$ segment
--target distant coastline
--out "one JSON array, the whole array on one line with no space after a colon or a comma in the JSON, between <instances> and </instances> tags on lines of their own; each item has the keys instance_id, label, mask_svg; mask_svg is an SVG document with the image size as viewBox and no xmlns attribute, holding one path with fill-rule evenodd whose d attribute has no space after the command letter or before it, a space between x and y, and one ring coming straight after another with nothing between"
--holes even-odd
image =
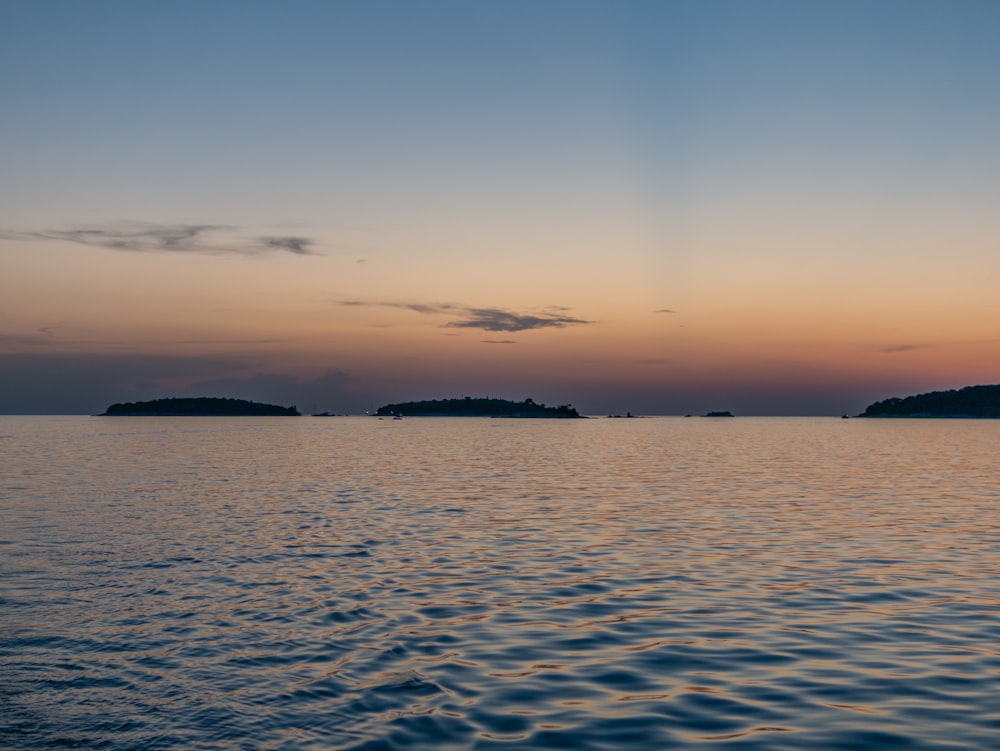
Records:
<instances>
[{"instance_id":1,"label":"distant coastline","mask_svg":"<svg viewBox=\"0 0 1000 751\"><path fill-rule=\"evenodd\" d=\"M958 390L938 391L915 395L903 398L893 397L871 404L857 417L868 418L942 418L965 419L1000 419L1000 385L980 385L966 387Z\"/></svg>"},{"instance_id":2,"label":"distant coastline","mask_svg":"<svg viewBox=\"0 0 1000 751\"><path fill-rule=\"evenodd\" d=\"M202 398L169 398L146 401L111 404L101 416L299 416L300 412L294 407L284 407L238 399L200 397Z\"/></svg>"},{"instance_id":3,"label":"distant coastline","mask_svg":"<svg viewBox=\"0 0 1000 751\"><path fill-rule=\"evenodd\" d=\"M465 397L436 400L428 400L390 404L377 408L375 416L454 417L562 418L582 418L575 408L568 404L555 407L548 407L529 398L520 403L497 398L484 398Z\"/></svg>"}]
</instances>

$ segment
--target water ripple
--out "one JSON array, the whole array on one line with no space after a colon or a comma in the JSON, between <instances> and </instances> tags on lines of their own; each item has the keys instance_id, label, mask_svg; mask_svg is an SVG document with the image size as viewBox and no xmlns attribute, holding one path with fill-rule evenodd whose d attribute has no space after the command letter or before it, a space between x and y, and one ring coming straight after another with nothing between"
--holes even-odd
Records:
<instances>
[{"instance_id":1,"label":"water ripple","mask_svg":"<svg viewBox=\"0 0 1000 751\"><path fill-rule=\"evenodd\" d=\"M12 422L11 454L0 474L4 537L0 553L0 744L13 749L70 748L134 749L570 749L677 748L822 749L991 747L1000 728L1000 520L994 466L1000 443L1000 424L981 422L883 424L840 420L741 420L725 424L678 420L576 422L297 420L25 420Z\"/></svg>"}]
</instances>

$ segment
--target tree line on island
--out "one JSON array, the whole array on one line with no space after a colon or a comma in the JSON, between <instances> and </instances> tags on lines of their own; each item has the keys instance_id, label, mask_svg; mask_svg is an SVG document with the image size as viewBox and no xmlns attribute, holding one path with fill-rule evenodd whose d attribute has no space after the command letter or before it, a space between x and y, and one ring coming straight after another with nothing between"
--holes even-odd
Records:
<instances>
[{"instance_id":1,"label":"tree line on island","mask_svg":"<svg viewBox=\"0 0 1000 751\"><path fill-rule=\"evenodd\" d=\"M463 398L408 402L385 405L374 412L378 416L472 416L540 418L580 418L579 412L569 404L551 407L535 402L530 398L517 402L496 398ZM301 414L296 407L285 407L239 399L199 397L195 398L165 398L145 401L114 403L101 416L297 416Z\"/></svg>"},{"instance_id":2,"label":"tree line on island","mask_svg":"<svg viewBox=\"0 0 1000 751\"><path fill-rule=\"evenodd\" d=\"M528 398L521 402L516 402L492 397L464 397L436 400L430 400L389 404L378 408L375 413L378 416L429 416L547 418L579 418L582 416L569 404L553 407L549 407Z\"/></svg>"},{"instance_id":3,"label":"tree line on island","mask_svg":"<svg viewBox=\"0 0 1000 751\"><path fill-rule=\"evenodd\" d=\"M116 403L109 406L102 416L299 416L300 412L294 406L288 407L258 403L241 399L200 397L196 398L167 398L136 402Z\"/></svg>"},{"instance_id":4,"label":"tree line on island","mask_svg":"<svg viewBox=\"0 0 1000 751\"><path fill-rule=\"evenodd\" d=\"M980 385L966 387L958 390L936 391L902 398L894 397L873 403L858 417L887 418L897 417L904 418L1000 418L1000 385Z\"/></svg>"},{"instance_id":5,"label":"tree line on island","mask_svg":"<svg viewBox=\"0 0 1000 751\"><path fill-rule=\"evenodd\" d=\"M1000 418L1000 385L978 385L955 390L930 392L902 398L894 397L873 403L858 417L877 418L907 417L914 418ZM568 404L551 407L528 398L521 402L489 397L465 397L435 400L413 401L383 405L373 413L377 416L443 416L548 418L582 418L577 410ZM181 397L111 404L101 416L300 416L298 408L259 403L241 399L204 397L190 398ZM710 412L707 417L732 417L730 412Z\"/></svg>"}]
</instances>

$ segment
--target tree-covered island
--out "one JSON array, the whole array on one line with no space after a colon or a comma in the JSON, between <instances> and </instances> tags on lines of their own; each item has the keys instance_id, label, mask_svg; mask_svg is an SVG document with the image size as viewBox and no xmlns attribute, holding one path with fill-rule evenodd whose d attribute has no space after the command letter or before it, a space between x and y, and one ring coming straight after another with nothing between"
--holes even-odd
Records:
<instances>
[{"instance_id":1,"label":"tree-covered island","mask_svg":"<svg viewBox=\"0 0 1000 751\"><path fill-rule=\"evenodd\" d=\"M1000 418L1000 385L981 385L966 387L958 390L938 391L901 398L893 397L872 404L858 417L887 418Z\"/></svg>"},{"instance_id":2,"label":"tree-covered island","mask_svg":"<svg viewBox=\"0 0 1000 751\"><path fill-rule=\"evenodd\" d=\"M582 418L576 409L569 405L548 407L529 398L521 402L517 402L496 398L463 397L437 400L431 400L390 404L378 408L374 414L378 416L390 416L394 415L438 417L496 417L525 418Z\"/></svg>"},{"instance_id":3,"label":"tree-covered island","mask_svg":"<svg viewBox=\"0 0 1000 751\"><path fill-rule=\"evenodd\" d=\"M112 404L101 416L299 416L300 412L294 407L284 407L238 399L200 397L202 398L169 398L144 401Z\"/></svg>"}]
</instances>

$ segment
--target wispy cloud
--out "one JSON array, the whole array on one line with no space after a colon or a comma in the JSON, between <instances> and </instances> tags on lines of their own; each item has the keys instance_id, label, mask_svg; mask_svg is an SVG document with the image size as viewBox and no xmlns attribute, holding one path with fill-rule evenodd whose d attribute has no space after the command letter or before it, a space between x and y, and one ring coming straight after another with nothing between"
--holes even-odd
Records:
<instances>
[{"instance_id":1,"label":"wispy cloud","mask_svg":"<svg viewBox=\"0 0 1000 751\"><path fill-rule=\"evenodd\" d=\"M496 308L480 308L462 305L445 303L410 303L371 301L347 300L339 301L340 305L358 307L381 307L400 308L426 315L446 315L457 316L457 319L443 324L444 328L476 329L493 332L514 332L547 328L564 328L569 326L590 324L594 322L567 315L568 308L553 306L533 312L522 313Z\"/></svg>"},{"instance_id":2,"label":"wispy cloud","mask_svg":"<svg viewBox=\"0 0 1000 751\"><path fill-rule=\"evenodd\" d=\"M654 313L663 314L676 314L677 312L676 310L664 308L663 309L659 309L654 311Z\"/></svg>"},{"instance_id":3,"label":"wispy cloud","mask_svg":"<svg viewBox=\"0 0 1000 751\"><path fill-rule=\"evenodd\" d=\"M314 255L312 247L315 243L312 239L299 236L269 236L245 238L240 236L240 228L228 225L212 224L181 224L121 223L95 227L77 227L68 229L19 232L0 229L0 237L10 240L54 240L121 251L148 253L186 253L212 255L238 255L251 256L274 252L286 252L298 255Z\"/></svg>"},{"instance_id":4,"label":"wispy cloud","mask_svg":"<svg viewBox=\"0 0 1000 751\"><path fill-rule=\"evenodd\" d=\"M497 332L513 332L545 328L562 328L573 325L584 325L592 322L558 313L521 314L494 308L472 308L467 311L467 317L444 325L449 328L471 328Z\"/></svg>"},{"instance_id":5,"label":"wispy cloud","mask_svg":"<svg viewBox=\"0 0 1000 751\"><path fill-rule=\"evenodd\" d=\"M921 345L904 344L900 345L896 345L878 348L877 351L884 353L898 353L911 351L925 347L926 345Z\"/></svg>"},{"instance_id":6,"label":"wispy cloud","mask_svg":"<svg viewBox=\"0 0 1000 751\"><path fill-rule=\"evenodd\" d=\"M283 250L294 254L305 255L311 254L309 247L315 243L308 238L293 236L285 237L269 237L261 238L265 247L271 250Z\"/></svg>"},{"instance_id":7,"label":"wispy cloud","mask_svg":"<svg viewBox=\"0 0 1000 751\"><path fill-rule=\"evenodd\" d=\"M404 308L416 312L424 314L430 314L449 313L455 310L456 306L449 304L400 304L393 306Z\"/></svg>"},{"instance_id":8,"label":"wispy cloud","mask_svg":"<svg viewBox=\"0 0 1000 751\"><path fill-rule=\"evenodd\" d=\"M516 344L516 341L512 340L482 340L482 343L491 344L505 345L512 344Z\"/></svg>"}]
</instances>

